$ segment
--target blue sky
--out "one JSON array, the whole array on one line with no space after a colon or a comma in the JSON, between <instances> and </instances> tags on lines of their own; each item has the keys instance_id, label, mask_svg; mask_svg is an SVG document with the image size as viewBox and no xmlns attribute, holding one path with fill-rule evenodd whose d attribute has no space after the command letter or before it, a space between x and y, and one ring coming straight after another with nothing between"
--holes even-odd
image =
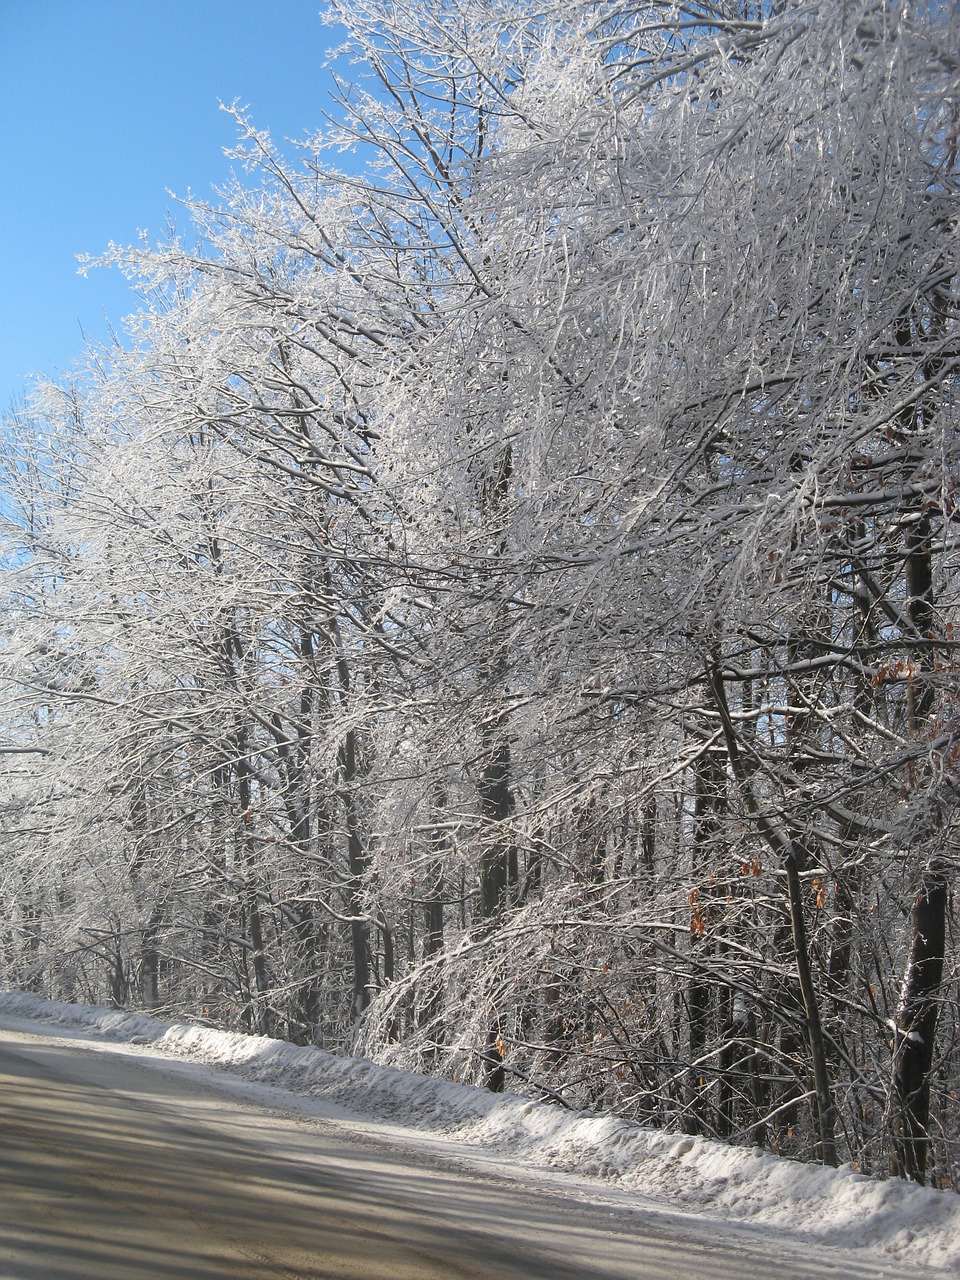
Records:
<instances>
[{"instance_id":1,"label":"blue sky","mask_svg":"<svg viewBox=\"0 0 960 1280\"><path fill-rule=\"evenodd\" d=\"M136 305L119 273L100 269L83 279L77 275L77 254L102 252L110 241L133 243L140 229L162 236L168 212L185 221L167 192L207 194L230 173L221 151L235 140L233 121L218 108L218 100L249 105L254 121L277 137L299 137L321 125L331 85L323 64L339 33L320 22L321 0L0 0L0 412L23 390L25 374L66 372L83 346L82 331L99 340Z\"/></svg>"}]
</instances>

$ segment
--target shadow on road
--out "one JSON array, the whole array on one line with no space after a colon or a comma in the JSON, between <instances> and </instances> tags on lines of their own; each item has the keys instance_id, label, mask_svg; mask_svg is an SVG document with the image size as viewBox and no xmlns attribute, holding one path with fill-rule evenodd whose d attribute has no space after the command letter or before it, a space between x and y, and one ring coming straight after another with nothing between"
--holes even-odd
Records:
<instances>
[{"instance_id":1,"label":"shadow on road","mask_svg":"<svg viewBox=\"0 0 960 1280\"><path fill-rule=\"evenodd\" d=\"M0 1032L0 1273L11 1280L253 1280L281 1276L375 1280L593 1280L603 1277L648 1280L770 1280L769 1254L682 1237L678 1219L658 1215L629 1226L553 1196L528 1196L516 1182L502 1184L429 1165L372 1144L353 1145L331 1126L309 1126L246 1107L150 1068L139 1060L18 1037L15 1043ZM815 1257L778 1272L778 1280L803 1280L830 1274ZM848 1280L878 1276L875 1267L847 1270Z\"/></svg>"}]
</instances>

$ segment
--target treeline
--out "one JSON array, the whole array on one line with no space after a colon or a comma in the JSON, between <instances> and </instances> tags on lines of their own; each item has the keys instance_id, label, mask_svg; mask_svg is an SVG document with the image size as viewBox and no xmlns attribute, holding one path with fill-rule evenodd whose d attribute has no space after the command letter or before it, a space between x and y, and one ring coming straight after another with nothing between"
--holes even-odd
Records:
<instances>
[{"instance_id":1,"label":"treeline","mask_svg":"<svg viewBox=\"0 0 960 1280\"><path fill-rule=\"evenodd\" d=\"M955 1186L960 1171L957 953L951 894L958 866L958 561L957 16L950 5L688 4L510 0L345 0L331 7L362 67L327 128L293 165L241 115L236 160L248 172L215 203L191 202L187 237L108 253L145 298L124 345L94 352L74 383L41 387L7 420L2 441L2 980L58 998L141 1006L328 1047L796 1155ZM357 173L335 168L346 146L357 149Z\"/></svg>"}]
</instances>

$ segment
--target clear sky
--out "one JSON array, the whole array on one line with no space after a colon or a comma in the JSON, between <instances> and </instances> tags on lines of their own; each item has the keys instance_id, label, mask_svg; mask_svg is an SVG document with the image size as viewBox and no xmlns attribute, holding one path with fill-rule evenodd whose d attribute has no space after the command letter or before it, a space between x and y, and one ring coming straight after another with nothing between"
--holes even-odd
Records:
<instances>
[{"instance_id":1,"label":"clear sky","mask_svg":"<svg viewBox=\"0 0 960 1280\"><path fill-rule=\"evenodd\" d=\"M324 67L327 51L342 34L320 22L323 0L0 0L0 412L23 390L26 374L66 372L82 347L84 332L99 340L136 305L120 274L100 268L84 279L77 275L77 254L102 252L110 241L131 243L143 228L153 237L163 234L168 212L185 221L167 191L205 195L230 172L221 150L235 140L234 124L217 102L248 104L255 123L279 137L299 137L321 126L331 84Z\"/></svg>"}]
</instances>

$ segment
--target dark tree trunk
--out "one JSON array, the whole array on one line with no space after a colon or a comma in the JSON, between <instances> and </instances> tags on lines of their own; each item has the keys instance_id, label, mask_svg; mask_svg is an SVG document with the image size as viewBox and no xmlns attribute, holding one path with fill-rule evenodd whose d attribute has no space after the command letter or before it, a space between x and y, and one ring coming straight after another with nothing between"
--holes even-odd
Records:
<instances>
[{"instance_id":1,"label":"dark tree trunk","mask_svg":"<svg viewBox=\"0 0 960 1280\"><path fill-rule=\"evenodd\" d=\"M448 839L439 824L433 833L431 841L435 856L428 868L425 880L425 894L423 902L424 944L424 958L435 962L426 979L426 989L421 990L417 1013L418 1026L430 1027L434 1055L445 1034L440 1021L443 1004L444 977L441 965L444 948L444 899L445 887L444 856L448 848ZM438 819L446 807L446 797L441 787L436 798Z\"/></svg>"},{"instance_id":2,"label":"dark tree trunk","mask_svg":"<svg viewBox=\"0 0 960 1280\"><path fill-rule=\"evenodd\" d=\"M497 736L488 746L482 768L478 787L483 825L479 858L480 914L485 921L499 915L507 903L509 887L517 882L517 851L507 834L507 827L513 808L510 780L510 745L504 737Z\"/></svg>"},{"instance_id":3,"label":"dark tree trunk","mask_svg":"<svg viewBox=\"0 0 960 1280\"><path fill-rule=\"evenodd\" d=\"M935 856L926 863L912 908L909 951L894 1030L893 1097L893 1171L920 1184L925 1183L930 1144L928 1132L932 1070L945 956L947 898L947 878L942 858ZM935 634L930 517L920 512L907 535L906 583L909 615L915 631L916 676L908 686L910 730L915 739L925 733L935 697L928 677L933 660L929 643Z\"/></svg>"},{"instance_id":4,"label":"dark tree trunk","mask_svg":"<svg viewBox=\"0 0 960 1280\"><path fill-rule=\"evenodd\" d=\"M263 1035L271 1035L273 1030L272 1017L268 1002L270 985L262 915L257 881L255 856L251 845L249 829L253 819L253 796L249 762L249 749L245 730L239 723L236 730L236 756L235 765L240 827L238 837L241 849L243 884L243 902L251 944L250 958L253 968L255 990L254 1007L252 1011L252 1029Z\"/></svg>"},{"instance_id":5,"label":"dark tree trunk","mask_svg":"<svg viewBox=\"0 0 960 1280\"><path fill-rule=\"evenodd\" d=\"M353 730L347 730L339 751L339 761L342 784L342 798L347 834L348 875L347 888L347 907L351 922L351 943L353 966L353 1018L358 1019L371 1001L370 948L370 921L362 912L362 896L368 861L362 837L356 790L358 767L356 735Z\"/></svg>"},{"instance_id":6,"label":"dark tree trunk","mask_svg":"<svg viewBox=\"0 0 960 1280\"><path fill-rule=\"evenodd\" d=\"M713 941L703 934L708 922L701 914L701 907L697 903L693 916L690 944L696 964L688 984L686 997L689 1017L690 1068L688 1074L689 1104L689 1131L699 1133L711 1132L708 1086L711 1073L706 1070L703 1060L709 1053L711 1040L719 1033L713 1014L713 991L707 977ZM708 882L717 860L717 842L721 834L722 820L727 808L726 775L722 757L718 751L708 747L695 762L695 783L692 866L695 893ZM703 906L703 913L709 913L709 907Z\"/></svg>"},{"instance_id":7,"label":"dark tree trunk","mask_svg":"<svg viewBox=\"0 0 960 1280\"><path fill-rule=\"evenodd\" d=\"M802 998L807 1042L814 1081L820 1158L825 1165L836 1166L835 1113L817 995L813 978L803 913L799 862L802 852L794 835L778 823L760 806L754 793L748 764L744 761L728 706L719 657L715 655L708 666L708 682L723 729L730 763L748 810L752 816L763 839L782 862L786 874L788 906L796 970Z\"/></svg>"},{"instance_id":8,"label":"dark tree trunk","mask_svg":"<svg viewBox=\"0 0 960 1280\"><path fill-rule=\"evenodd\" d=\"M143 1005L149 1009L156 1008L160 1001L160 963L159 940L163 914L162 906L158 904L154 908L148 921L142 932L141 945L141 984Z\"/></svg>"},{"instance_id":9,"label":"dark tree trunk","mask_svg":"<svg viewBox=\"0 0 960 1280\"><path fill-rule=\"evenodd\" d=\"M939 865L932 863L925 868L921 885L911 911L911 943L894 1030L894 1079L895 1109L893 1119L893 1170L899 1176L921 1183L925 1183L930 1143L928 1132L932 1068L939 1007L937 999L943 978L947 900L947 879Z\"/></svg>"}]
</instances>

